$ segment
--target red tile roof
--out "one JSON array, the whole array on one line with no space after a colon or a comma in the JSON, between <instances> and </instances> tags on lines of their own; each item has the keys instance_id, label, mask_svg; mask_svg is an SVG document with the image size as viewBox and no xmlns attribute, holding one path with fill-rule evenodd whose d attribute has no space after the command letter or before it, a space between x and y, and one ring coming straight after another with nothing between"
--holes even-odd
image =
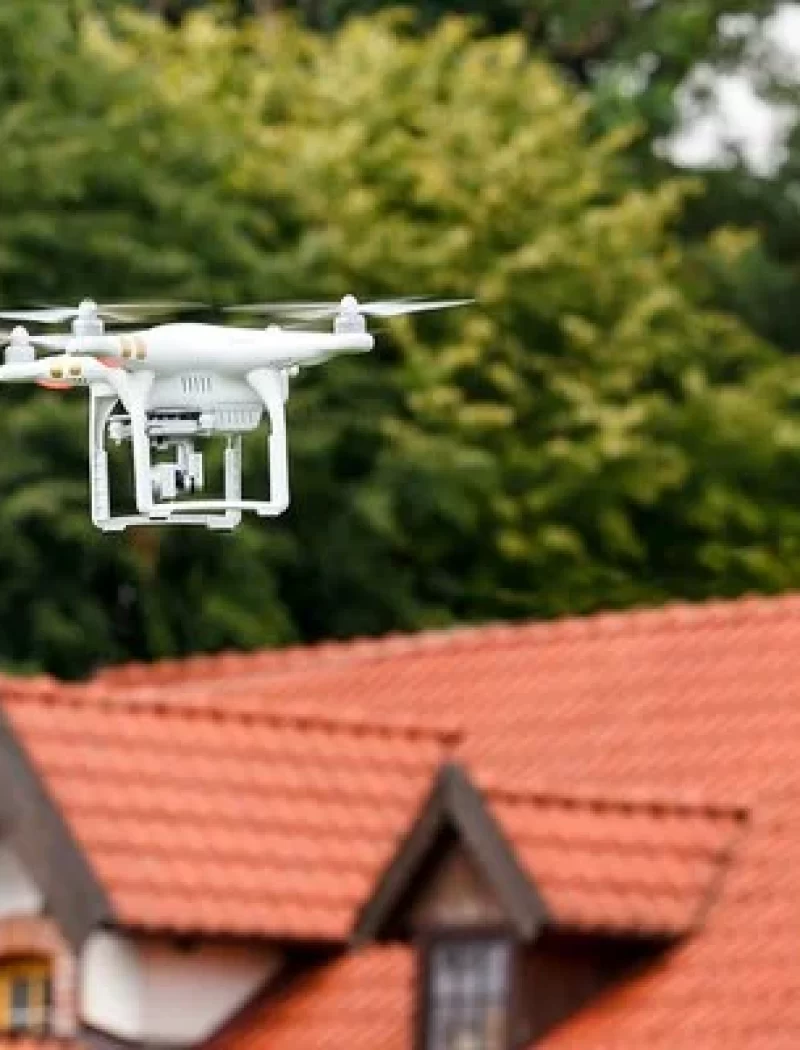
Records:
<instances>
[{"instance_id":1,"label":"red tile roof","mask_svg":"<svg viewBox=\"0 0 800 1050\"><path fill-rule=\"evenodd\" d=\"M182 675L176 663L153 667L146 691L156 690L174 697L225 695L230 708L291 710L294 705L328 705L380 719L398 713L464 730L458 755L483 775L493 771L514 787L569 795L576 791L603 797L742 803L758 795L771 776L781 779L793 759L794 734L800 726L800 597L792 596L590 617L547 624L470 629L274 653L198 658L188 662ZM127 680L133 692L144 683L142 668L108 672L103 681Z\"/></svg>"},{"instance_id":2,"label":"red tile roof","mask_svg":"<svg viewBox=\"0 0 800 1050\"><path fill-rule=\"evenodd\" d=\"M708 809L692 806L608 802L523 795L509 791L489 791L488 798L492 812L560 928L586 932L676 936L692 931L704 918L742 833L745 813L728 808Z\"/></svg>"},{"instance_id":3,"label":"red tile roof","mask_svg":"<svg viewBox=\"0 0 800 1050\"><path fill-rule=\"evenodd\" d=\"M211 1042L207 1050L362 1050L409 1050L412 1046L412 1004L409 992L413 976L413 958L409 951L399 947L372 948L352 953L315 971L292 986L286 995L276 1001L269 1000L249 1010Z\"/></svg>"},{"instance_id":4,"label":"red tile roof","mask_svg":"<svg viewBox=\"0 0 800 1050\"><path fill-rule=\"evenodd\" d=\"M130 927L192 932L340 940L347 936L356 910L426 790L442 755L445 736L410 728L368 726L364 721L331 719L325 712L242 714L224 709L224 699L216 707L81 699L77 692L25 689L5 692L4 706L11 723L108 893L119 921Z\"/></svg>"},{"instance_id":5,"label":"red tile roof","mask_svg":"<svg viewBox=\"0 0 800 1050\"><path fill-rule=\"evenodd\" d=\"M87 1050L87 1044L76 1039L51 1036L8 1035L0 1034L0 1050Z\"/></svg>"},{"instance_id":6,"label":"red tile roof","mask_svg":"<svg viewBox=\"0 0 800 1050\"><path fill-rule=\"evenodd\" d=\"M679 925L701 912L704 926L647 976L615 990L548 1038L547 1046L619 1049L640 1046L713 1049L797 1046L800 1033L800 596L598 616L552 624L474 629L254 655L231 655L107 672L83 691L81 729L67 715L48 738L46 707L55 721L60 704L19 695L5 705L92 857L111 857L107 870L130 920L185 921L183 899L222 902L226 895L216 860L230 856L243 929L246 911L261 898L252 878L268 854L276 876L300 840L323 871L330 855L311 846L323 804L345 823L355 809L353 835L374 855L358 860L352 881L308 875L310 887L291 921L254 911L262 930L272 923L288 931L315 926L341 937L348 913L380 867L371 820L356 799L395 800L395 823L379 825L395 841L412 815L444 750L458 759L482 788L522 861L576 922L617 921L642 921L641 890ZM409 960L402 950L373 950L335 962L307 980L300 991L230 1037L223 1050L408 1047ZM132 858L139 892L130 897L108 825L126 812L154 822ZM200 831L198 815L208 808L213 840L227 843L218 856L206 849L200 869L180 863L200 841L182 833L167 844L168 829ZM260 819L238 803L241 776L247 796L271 801ZM734 860L711 899L701 889L733 850ZM147 902L169 884L183 887L170 910ZM138 865L145 848L166 851L166 867ZM394 777L395 749L405 756L407 775ZM146 771L140 787L134 779L133 753ZM115 790L93 792L102 771ZM313 713L325 711L329 721L313 732ZM370 744L370 759L361 766L361 734ZM403 723L390 730L377 725L392 718ZM331 842L330 871L339 862ZM102 720L91 705L105 702ZM226 756L230 732L235 760Z\"/></svg>"}]
</instances>

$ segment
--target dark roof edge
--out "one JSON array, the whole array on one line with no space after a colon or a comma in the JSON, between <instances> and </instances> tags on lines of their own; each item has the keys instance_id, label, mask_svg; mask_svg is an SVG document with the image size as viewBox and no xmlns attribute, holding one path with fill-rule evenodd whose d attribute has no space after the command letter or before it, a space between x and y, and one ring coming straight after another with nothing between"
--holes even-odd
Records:
<instances>
[{"instance_id":1,"label":"dark roof edge","mask_svg":"<svg viewBox=\"0 0 800 1050\"><path fill-rule=\"evenodd\" d=\"M520 866L513 851L465 771L457 763L446 763L441 767L428 798L423 804L413 825L380 878L371 898L362 907L353 931L352 942L357 945L379 938L407 894L415 877L441 835L452 825L494 890L518 936L526 940L532 938L547 921L547 911L539 892Z\"/></svg>"},{"instance_id":2,"label":"dark roof edge","mask_svg":"<svg viewBox=\"0 0 800 1050\"><path fill-rule=\"evenodd\" d=\"M71 945L78 949L92 929L115 920L110 900L74 837L56 801L52 798L23 745L19 740L4 710L0 707L0 824L8 833L4 836L43 894L48 910Z\"/></svg>"},{"instance_id":3,"label":"dark roof edge","mask_svg":"<svg viewBox=\"0 0 800 1050\"><path fill-rule=\"evenodd\" d=\"M519 864L514 850L487 807L482 796L459 764L449 763L443 768L442 773L450 811L456 819L457 826L464 840L474 857L482 864L484 871L520 936L528 940L539 931L548 919L547 908L534 882Z\"/></svg>"},{"instance_id":4,"label":"dark roof edge","mask_svg":"<svg viewBox=\"0 0 800 1050\"><path fill-rule=\"evenodd\" d=\"M442 774L440 772L429 795L412 826L379 879L372 895L360 910L354 929L352 939L354 945L359 946L378 937L413 880L414 876L445 827L445 815L443 804Z\"/></svg>"}]
</instances>

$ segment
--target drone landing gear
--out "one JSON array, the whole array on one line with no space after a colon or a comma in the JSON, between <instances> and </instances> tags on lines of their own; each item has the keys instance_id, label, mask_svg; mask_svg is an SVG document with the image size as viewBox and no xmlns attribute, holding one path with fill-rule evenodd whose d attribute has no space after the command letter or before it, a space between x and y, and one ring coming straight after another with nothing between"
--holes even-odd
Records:
<instances>
[{"instance_id":1,"label":"drone landing gear","mask_svg":"<svg viewBox=\"0 0 800 1050\"><path fill-rule=\"evenodd\" d=\"M267 410L270 426L268 444L270 498L265 501L242 499L242 433L225 433L223 499L179 499L177 494L201 492L204 482L202 454L196 452L190 434L211 435L197 419L146 412L143 403L147 390L126 392L127 417L111 416L120 396L118 392L103 384L92 386L90 408L90 472L92 521L103 531L121 531L131 526L161 524L181 524L202 525L215 530L231 530L239 526L243 511L251 511L260 516L278 516L289 505L287 442L284 405L286 393L280 372L263 368L248 374L248 382ZM137 514L115 515L111 512L109 468L106 438L109 431L115 441L130 440L132 445ZM152 463L153 445L158 450L175 449L175 459L171 462Z\"/></svg>"},{"instance_id":2,"label":"drone landing gear","mask_svg":"<svg viewBox=\"0 0 800 1050\"><path fill-rule=\"evenodd\" d=\"M150 515L163 521L176 522L176 515L190 508L196 514L213 515L228 510L237 512L250 511L261 517L278 516L286 510L289 504L287 437L284 406L286 397L286 388L280 372L265 369L252 372L247 377L250 385L261 398L267 410L270 426L268 449L270 492L269 500L242 499L241 478L242 465L241 435L228 436L228 446L225 452L225 498L221 500L197 500L154 503L149 511Z\"/></svg>"},{"instance_id":3,"label":"drone landing gear","mask_svg":"<svg viewBox=\"0 0 800 1050\"><path fill-rule=\"evenodd\" d=\"M152 464L150 437L144 433L145 455L137 456L136 425L132 417L129 428L116 429L115 440L123 440L124 435L130 437L134 447L134 466L138 514L113 514L111 510L108 453L106 449L106 437L112 412L118 400L117 394L92 389L90 405L90 435L91 455L90 478L92 519L97 528L107 532L119 532L133 526L164 524L165 517L152 513L163 505L156 502L165 496L169 498L181 491L202 490L203 480L202 455L195 452L191 441L181 437L171 442L162 438L157 439L156 444L174 445L176 449L176 462ZM241 436L229 437L225 453L224 480L225 499L216 513L202 513L193 501L184 501L193 511L168 514L165 519L172 523L184 525L203 525L214 530L226 531L236 528L241 520L241 512L228 504L228 500L236 499L241 494ZM142 485L141 477L143 470L146 487ZM147 425L143 418L142 427Z\"/></svg>"}]
</instances>

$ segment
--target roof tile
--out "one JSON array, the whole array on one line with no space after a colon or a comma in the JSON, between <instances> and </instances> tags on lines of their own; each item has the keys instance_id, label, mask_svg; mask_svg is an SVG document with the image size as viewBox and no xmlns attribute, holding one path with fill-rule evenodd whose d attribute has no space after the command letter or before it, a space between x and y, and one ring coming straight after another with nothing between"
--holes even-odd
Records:
<instances>
[{"instance_id":1,"label":"roof tile","mask_svg":"<svg viewBox=\"0 0 800 1050\"><path fill-rule=\"evenodd\" d=\"M6 712L126 924L139 928L320 939L345 937L355 912L414 807L418 805L443 754L444 739L421 731L345 720L341 725L327 716L240 715L165 703L105 702L67 691L66 697L5 697Z\"/></svg>"},{"instance_id":2,"label":"roof tile","mask_svg":"<svg viewBox=\"0 0 800 1050\"><path fill-rule=\"evenodd\" d=\"M232 654L108 671L88 686L62 688L49 681L5 685L3 705L94 864L108 864L113 901L129 923L146 927L337 939L346 936L358 896L365 895L411 820L444 753L460 761L486 793L499 824L562 921L589 928L681 933L702 923L702 932L669 954L664 965L609 993L545 1040L555 1048L787 1048L800 1042L798 944L800 921L800 595L597 616L557 623L477 628L247 655ZM225 1037L224 1050L408 1047L410 957L400 949L375 949L333 963L307 979L292 996ZM203 837L208 849L188 883L180 865L200 851ZM225 871L238 888L226 894ZM140 838L124 838L141 821ZM122 829L116 844L109 823Z\"/></svg>"}]
</instances>

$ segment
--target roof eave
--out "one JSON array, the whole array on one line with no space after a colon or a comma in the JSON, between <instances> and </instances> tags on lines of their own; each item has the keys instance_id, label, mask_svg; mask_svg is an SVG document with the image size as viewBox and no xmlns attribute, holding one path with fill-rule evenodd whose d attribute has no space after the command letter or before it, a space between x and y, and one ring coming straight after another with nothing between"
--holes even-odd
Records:
<instances>
[{"instance_id":1,"label":"roof eave","mask_svg":"<svg viewBox=\"0 0 800 1050\"><path fill-rule=\"evenodd\" d=\"M17 736L5 712L0 706L0 826L5 832L5 838L43 894L48 909L71 946L79 948L93 929L116 921L109 897L71 831L68 823Z\"/></svg>"}]
</instances>

